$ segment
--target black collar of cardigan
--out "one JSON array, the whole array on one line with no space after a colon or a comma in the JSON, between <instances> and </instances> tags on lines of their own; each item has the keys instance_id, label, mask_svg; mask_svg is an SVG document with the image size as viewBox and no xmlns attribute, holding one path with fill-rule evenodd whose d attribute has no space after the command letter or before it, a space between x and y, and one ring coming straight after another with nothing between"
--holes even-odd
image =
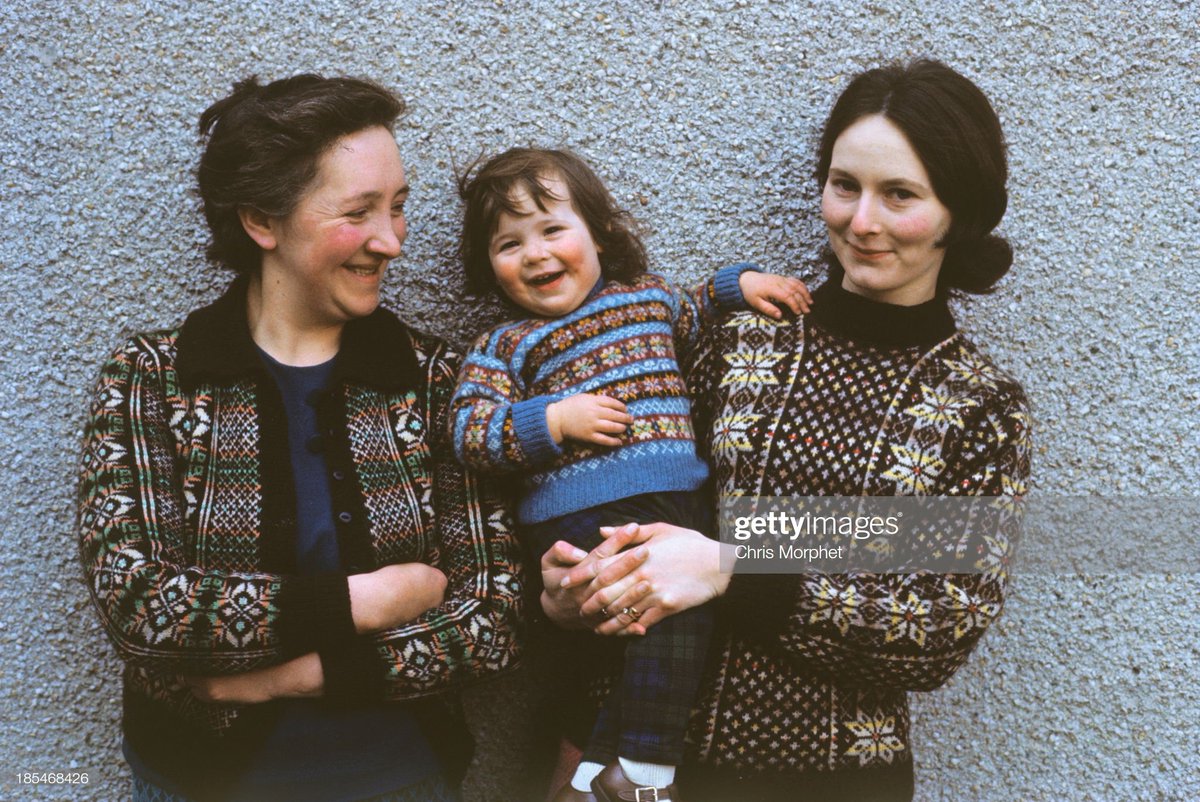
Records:
<instances>
[{"instance_id":1,"label":"black collar of cardigan","mask_svg":"<svg viewBox=\"0 0 1200 802\"><path fill-rule=\"evenodd\" d=\"M945 298L940 296L915 306L900 306L872 300L844 289L838 280L830 278L814 292L811 316L821 327L852 340L888 347L898 348L933 345L950 337L958 330Z\"/></svg>"},{"instance_id":2,"label":"black collar of cardigan","mask_svg":"<svg viewBox=\"0 0 1200 802\"><path fill-rule=\"evenodd\" d=\"M206 381L228 385L244 377L262 374L265 370L249 331L247 308L248 276L239 276L217 301L188 315L177 341L177 370L181 385L190 392ZM418 363L405 327L393 313L381 307L366 317L350 321L345 325L333 378L373 386L385 390L406 389L416 386L419 375Z\"/></svg>"}]
</instances>

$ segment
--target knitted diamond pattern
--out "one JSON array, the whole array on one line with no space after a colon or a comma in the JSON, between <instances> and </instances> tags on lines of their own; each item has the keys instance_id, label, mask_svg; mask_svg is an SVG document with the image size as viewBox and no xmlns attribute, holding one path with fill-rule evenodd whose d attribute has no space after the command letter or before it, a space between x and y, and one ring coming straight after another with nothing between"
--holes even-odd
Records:
<instances>
[{"instance_id":1,"label":"knitted diamond pattern","mask_svg":"<svg viewBox=\"0 0 1200 802\"><path fill-rule=\"evenodd\" d=\"M227 729L238 716L239 706L201 703L178 677L240 673L282 661L285 612L302 623L287 630L295 639L307 638L304 623L320 611L284 608L287 591L301 580L262 570L263 536L273 522L263 521L265 501L263 443L267 429L280 423L264 418L253 377L183 391L177 376L176 330L139 335L117 350L101 370L85 431L79 498L78 530L81 559L102 624L125 664L126 691L166 711L214 731ZM366 547L375 564L413 559L435 564L447 575L445 602L404 627L377 634L371 642L387 699L408 699L511 666L517 654L515 623L523 591L510 515L503 501L446 457L447 412L459 360L436 340L405 329L424 375L413 377L414 391L390 393L355 384L343 385L344 428L332 438L345 444L355 475L350 478L365 510Z\"/></svg>"},{"instance_id":2,"label":"knitted diamond pattern","mask_svg":"<svg viewBox=\"0 0 1200 802\"><path fill-rule=\"evenodd\" d=\"M704 337L688 370L700 446L710 454L718 492L725 495L943 495L1022 496L1029 468L1029 417L1023 391L958 333L931 347L878 347L850 341L805 319L775 322L744 312L730 317ZM935 689L959 667L1002 608L1015 519L1002 519L980 553L965 556L976 572L957 574L874 574L735 577L724 601L730 614L722 620L755 632L753 639L728 629L711 656L707 681L689 732L692 759L750 770L826 770L888 764L911 759L907 691ZM766 631L753 624L765 616L773 622Z\"/></svg>"}]
</instances>

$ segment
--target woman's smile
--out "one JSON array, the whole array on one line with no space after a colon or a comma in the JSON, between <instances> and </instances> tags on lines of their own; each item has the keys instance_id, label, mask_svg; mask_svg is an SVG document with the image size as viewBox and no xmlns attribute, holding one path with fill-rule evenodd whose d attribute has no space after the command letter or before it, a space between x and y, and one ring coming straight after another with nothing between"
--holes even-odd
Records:
<instances>
[{"instance_id":1,"label":"woman's smile","mask_svg":"<svg viewBox=\"0 0 1200 802\"><path fill-rule=\"evenodd\" d=\"M375 277L382 274L385 263L378 263L371 265L345 265L346 268L358 276L367 277Z\"/></svg>"},{"instance_id":2,"label":"woman's smile","mask_svg":"<svg viewBox=\"0 0 1200 802\"><path fill-rule=\"evenodd\" d=\"M862 260L880 260L892 252L890 250L872 249L864 248L853 243L847 242L856 257Z\"/></svg>"}]
</instances>

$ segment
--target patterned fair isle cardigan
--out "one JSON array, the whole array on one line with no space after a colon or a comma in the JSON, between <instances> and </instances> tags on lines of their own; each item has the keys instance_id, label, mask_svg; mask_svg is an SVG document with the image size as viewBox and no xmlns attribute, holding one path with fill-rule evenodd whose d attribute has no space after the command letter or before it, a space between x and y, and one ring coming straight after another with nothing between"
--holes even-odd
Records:
<instances>
[{"instance_id":1,"label":"patterned fair isle cardigan","mask_svg":"<svg viewBox=\"0 0 1200 802\"><path fill-rule=\"evenodd\" d=\"M347 573L365 572L386 564L419 561L439 567L449 579L444 603L406 625L367 638L355 635L345 575L300 576L295 572L294 501L283 404L248 335L244 278L214 304L190 315L182 329L135 336L103 366L86 428L79 510L79 548L95 608L125 667L125 733L152 751L155 739L217 736L241 743L251 707L202 703L189 693L180 675L221 675L261 668L313 650L322 656L328 699L394 701L425 696L515 666L522 583L509 508L478 479L458 466L444 434L459 361L439 341L410 330L385 309L347 324L330 391L316 401L328 461L341 556Z\"/></svg>"},{"instance_id":2,"label":"patterned fair isle cardigan","mask_svg":"<svg viewBox=\"0 0 1200 802\"><path fill-rule=\"evenodd\" d=\"M816 292L812 315L778 323L750 313L734 314L708 333L688 374L695 406L698 437L711 458L717 494L727 495L820 495L1017 496L1025 494L1030 452L1029 416L1023 390L958 333L943 301L906 308L872 302L828 282ZM715 638L708 675L692 721L690 762L729 767L740 773L831 771L911 762L907 692L937 689L958 669L1001 609L1008 577L1009 542L1001 531L973 571L959 574L738 575L736 571L723 601L723 636Z\"/></svg>"}]
</instances>

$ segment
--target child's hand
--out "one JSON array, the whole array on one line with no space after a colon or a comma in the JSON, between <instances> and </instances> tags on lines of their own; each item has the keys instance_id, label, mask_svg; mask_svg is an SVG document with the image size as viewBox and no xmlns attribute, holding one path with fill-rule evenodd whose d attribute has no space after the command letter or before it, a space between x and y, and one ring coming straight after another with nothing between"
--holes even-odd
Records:
<instances>
[{"instance_id":1,"label":"child's hand","mask_svg":"<svg viewBox=\"0 0 1200 802\"><path fill-rule=\"evenodd\" d=\"M607 446L617 446L622 442L614 435L623 434L634 419L626 413L626 406L618 400L607 396L592 394L577 394L550 404L546 407L547 424L554 442L561 444L565 438Z\"/></svg>"},{"instance_id":2,"label":"child's hand","mask_svg":"<svg viewBox=\"0 0 1200 802\"><path fill-rule=\"evenodd\" d=\"M774 319L782 319L782 311L778 305L786 305L794 314L809 313L812 301L812 297L806 285L799 279L754 271L742 272L739 278L739 287L747 304L752 308Z\"/></svg>"}]
</instances>

